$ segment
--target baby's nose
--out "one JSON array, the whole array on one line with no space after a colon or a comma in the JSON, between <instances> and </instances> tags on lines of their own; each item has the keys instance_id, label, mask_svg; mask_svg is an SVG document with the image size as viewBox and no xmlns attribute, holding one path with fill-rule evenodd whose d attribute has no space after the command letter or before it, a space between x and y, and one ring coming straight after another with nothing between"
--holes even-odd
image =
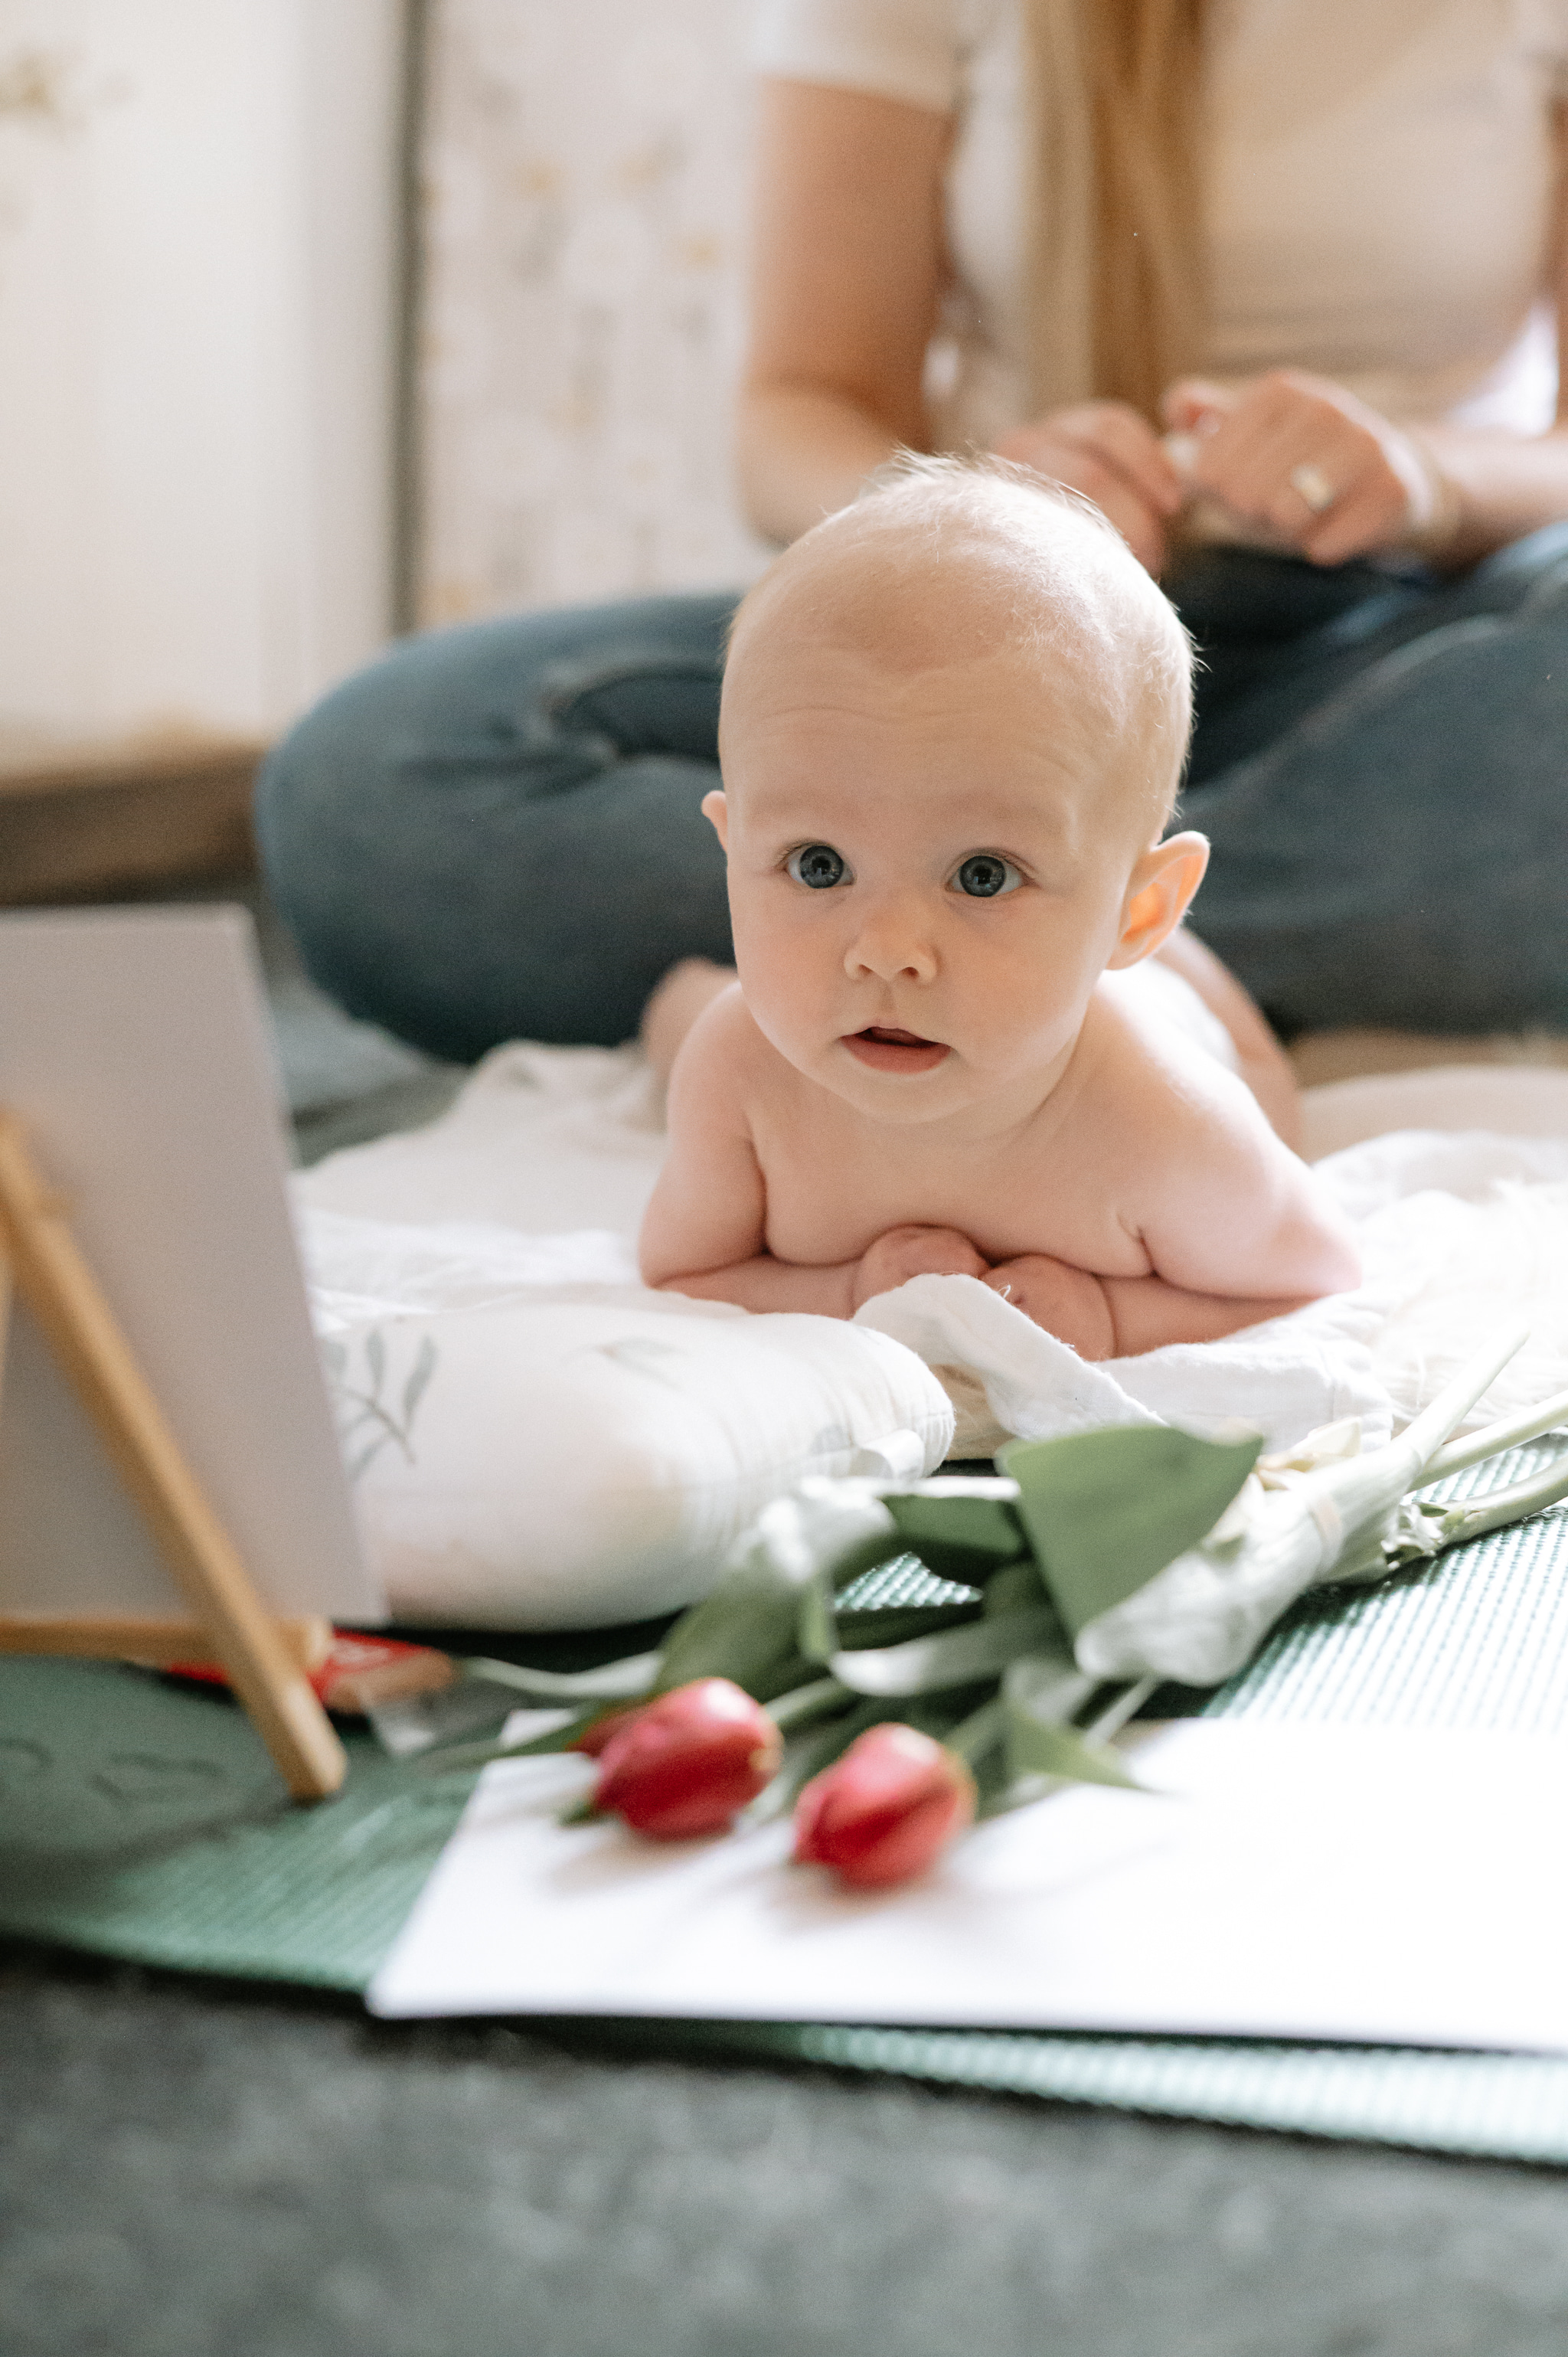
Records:
<instances>
[{"instance_id":1,"label":"baby's nose","mask_svg":"<svg viewBox=\"0 0 1568 2357\"><path fill-rule=\"evenodd\" d=\"M869 978L889 981L903 979L923 982L934 979L938 961L929 930L920 920L919 912L908 903L888 902L866 911L856 936L845 954L845 968L852 979Z\"/></svg>"}]
</instances>

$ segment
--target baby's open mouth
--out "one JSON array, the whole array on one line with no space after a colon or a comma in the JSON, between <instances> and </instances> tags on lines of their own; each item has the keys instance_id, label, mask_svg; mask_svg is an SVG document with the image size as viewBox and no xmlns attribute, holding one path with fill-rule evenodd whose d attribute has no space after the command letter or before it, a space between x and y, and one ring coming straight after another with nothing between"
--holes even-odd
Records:
<instances>
[{"instance_id":1,"label":"baby's open mouth","mask_svg":"<svg viewBox=\"0 0 1568 2357\"><path fill-rule=\"evenodd\" d=\"M880 1071L911 1074L934 1070L950 1051L948 1045L896 1027L870 1026L854 1034L843 1036L843 1044L860 1062Z\"/></svg>"}]
</instances>

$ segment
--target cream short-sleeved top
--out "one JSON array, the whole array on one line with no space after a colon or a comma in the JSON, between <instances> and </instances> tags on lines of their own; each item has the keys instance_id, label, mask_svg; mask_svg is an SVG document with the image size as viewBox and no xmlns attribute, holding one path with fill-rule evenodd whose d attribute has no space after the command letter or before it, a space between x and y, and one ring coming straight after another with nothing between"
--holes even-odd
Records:
<instances>
[{"instance_id":1,"label":"cream short-sleeved top","mask_svg":"<svg viewBox=\"0 0 1568 2357\"><path fill-rule=\"evenodd\" d=\"M1219 0L1209 31L1207 221L1212 300L1208 370L1225 380L1286 364L1331 377L1397 420L1452 418L1538 433L1552 422L1556 380L1553 319L1544 299L1554 170L1550 109L1568 92L1568 0ZM988 444L1027 416L1025 317L1026 128L1019 0L763 0L754 60L768 75L870 92L958 117L948 178L947 231L956 284L947 311L948 385L937 397L939 439Z\"/></svg>"}]
</instances>

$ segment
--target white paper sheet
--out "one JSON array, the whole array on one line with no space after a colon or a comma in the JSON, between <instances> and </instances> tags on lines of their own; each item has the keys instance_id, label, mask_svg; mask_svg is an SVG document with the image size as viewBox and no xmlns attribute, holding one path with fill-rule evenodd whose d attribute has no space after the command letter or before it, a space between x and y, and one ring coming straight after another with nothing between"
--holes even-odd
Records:
<instances>
[{"instance_id":1,"label":"white paper sheet","mask_svg":"<svg viewBox=\"0 0 1568 2357\"><path fill-rule=\"evenodd\" d=\"M1162 1798L1080 1787L978 1828L922 1881L886 1894L847 1894L817 1870L789 1867L788 1824L677 1846L643 1844L609 1823L561 1828L554 1813L591 1779L588 1763L566 1759L492 1766L369 1994L381 2015L547 2012L1055 2028L1568 2051L1563 1843L1568 1818L1568 1744L1544 1738L1308 1726L1184 1722L1149 1731L1135 1750L1138 1772Z\"/></svg>"}]
</instances>

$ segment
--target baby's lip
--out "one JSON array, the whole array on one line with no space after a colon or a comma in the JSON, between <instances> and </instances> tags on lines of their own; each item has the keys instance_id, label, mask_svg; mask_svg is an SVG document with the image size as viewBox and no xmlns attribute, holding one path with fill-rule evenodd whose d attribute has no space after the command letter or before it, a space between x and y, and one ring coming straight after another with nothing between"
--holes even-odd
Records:
<instances>
[{"instance_id":1,"label":"baby's lip","mask_svg":"<svg viewBox=\"0 0 1568 2357\"><path fill-rule=\"evenodd\" d=\"M855 1034L843 1035L843 1043L859 1061L879 1071L913 1074L935 1069L950 1051L948 1045L897 1027L870 1025Z\"/></svg>"}]
</instances>

